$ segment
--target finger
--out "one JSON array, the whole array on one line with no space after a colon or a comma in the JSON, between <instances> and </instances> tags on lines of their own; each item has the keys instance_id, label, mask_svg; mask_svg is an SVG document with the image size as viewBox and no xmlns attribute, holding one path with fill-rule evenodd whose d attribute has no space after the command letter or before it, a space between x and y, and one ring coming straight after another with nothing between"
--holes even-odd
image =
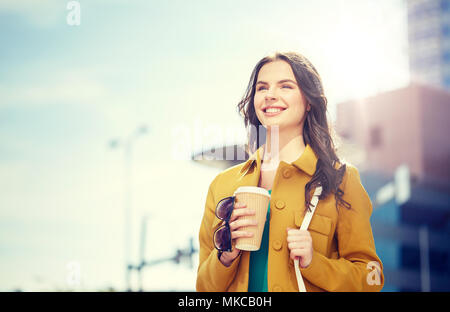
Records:
<instances>
[{"instance_id":1,"label":"finger","mask_svg":"<svg viewBox=\"0 0 450 312\"><path fill-rule=\"evenodd\" d=\"M249 226L255 226L257 225L257 221L253 219L238 219L230 223L230 227L231 231L233 231L240 228L240 227Z\"/></svg>"},{"instance_id":2,"label":"finger","mask_svg":"<svg viewBox=\"0 0 450 312\"><path fill-rule=\"evenodd\" d=\"M247 205L245 203L239 202L240 203L236 202L234 205L234 209L245 208Z\"/></svg>"},{"instance_id":3,"label":"finger","mask_svg":"<svg viewBox=\"0 0 450 312\"><path fill-rule=\"evenodd\" d=\"M231 232L231 237L232 241L234 239L240 238L251 237L253 236L253 233L245 231L235 231Z\"/></svg>"},{"instance_id":4,"label":"finger","mask_svg":"<svg viewBox=\"0 0 450 312\"><path fill-rule=\"evenodd\" d=\"M299 260L301 260L301 257L305 257L306 256L308 251L305 249L292 249L290 253L290 258L293 260L298 257Z\"/></svg>"},{"instance_id":5,"label":"finger","mask_svg":"<svg viewBox=\"0 0 450 312\"><path fill-rule=\"evenodd\" d=\"M299 229L287 228L286 231L287 231L287 235L290 236L296 236L300 234L299 231Z\"/></svg>"},{"instance_id":6,"label":"finger","mask_svg":"<svg viewBox=\"0 0 450 312\"><path fill-rule=\"evenodd\" d=\"M297 249L306 249L310 247L310 244L306 242L290 242L289 244L288 242L288 247L290 250Z\"/></svg>"},{"instance_id":7,"label":"finger","mask_svg":"<svg viewBox=\"0 0 450 312\"><path fill-rule=\"evenodd\" d=\"M312 240L311 236L292 235L291 235L289 236L287 236L287 242L312 242Z\"/></svg>"},{"instance_id":8,"label":"finger","mask_svg":"<svg viewBox=\"0 0 450 312\"><path fill-rule=\"evenodd\" d=\"M255 211L254 209L246 208L239 208L234 210L230 218L230 221L233 221L240 217L244 216L248 216L255 215Z\"/></svg>"},{"instance_id":9,"label":"finger","mask_svg":"<svg viewBox=\"0 0 450 312\"><path fill-rule=\"evenodd\" d=\"M305 230L296 229L288 228L287 229L287 234L290 235L302 235L300 236L306 235L310 235L309 231Z\"/></svg>"}]
</instances>

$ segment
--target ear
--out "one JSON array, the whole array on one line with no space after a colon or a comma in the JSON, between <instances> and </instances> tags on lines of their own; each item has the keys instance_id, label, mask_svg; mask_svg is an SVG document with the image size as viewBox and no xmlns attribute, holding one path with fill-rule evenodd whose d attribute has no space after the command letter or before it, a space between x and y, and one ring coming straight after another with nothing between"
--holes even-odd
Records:
<instances>
[{"instance_id":1,"label":"ear","mask_svg":"<svg viewBox=\"0 0 450 312\"><path fill-rule=\"evenodd\" d=\"M310 111L311 110L311 106L309 103L307 106L307 109L305 110Z\"/></svg>"}]
</instances>

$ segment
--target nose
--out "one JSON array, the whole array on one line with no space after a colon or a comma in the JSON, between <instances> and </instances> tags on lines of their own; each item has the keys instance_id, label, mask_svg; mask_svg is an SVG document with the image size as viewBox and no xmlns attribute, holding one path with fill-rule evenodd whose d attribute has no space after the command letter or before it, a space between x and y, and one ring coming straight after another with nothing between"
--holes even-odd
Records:
<instances>
[{"instance_id":1,"label":"nose","mask_svg":"<svg viewBox=\"0 0 450 312\"><path fill-rule=\"evenodd\" d=\"M265 100L276 100L277 98L275 91L275 88L269 88L266 93L265 98Z\"/></svg>"}]
</instances>

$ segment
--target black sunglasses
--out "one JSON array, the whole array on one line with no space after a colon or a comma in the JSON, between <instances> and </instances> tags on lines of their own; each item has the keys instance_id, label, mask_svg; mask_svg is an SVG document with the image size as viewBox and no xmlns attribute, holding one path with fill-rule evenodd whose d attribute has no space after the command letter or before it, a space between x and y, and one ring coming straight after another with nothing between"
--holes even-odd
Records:
<instances>
[{"instance_id":1,"label":"black sunglasses","mask_svg":"<svg viewBox=\"0 0 450 312\"><path fill-rule=\"evenodd\" d=\"M231 232L229 223L234 207L235 196L230 196L232 197L227 197L219 201L216 207L215 211L215 215L221 220L222 220L226 223L216 229L213 236L213 240L215 248L223 253L224 251L228 252L232 251Z\"/></svg>"}]
</instances>

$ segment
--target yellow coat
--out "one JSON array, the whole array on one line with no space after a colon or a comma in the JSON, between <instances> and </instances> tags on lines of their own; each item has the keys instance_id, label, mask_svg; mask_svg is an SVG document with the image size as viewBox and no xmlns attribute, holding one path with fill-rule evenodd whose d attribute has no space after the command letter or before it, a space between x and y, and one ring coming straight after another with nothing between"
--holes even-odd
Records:
<instances>
[{"instance_id":1,"label":"yellow coat","mask_svg":"<svg viewBox=\"0 0 450 312\"><path fill-rule=\"evenodd\" d=\"M340 188L344 191L343 199L352 205L350 210L339 205L339 212L336 208L334 194L330 194L326 199L320 199L308 229L313 241L313 256L310 265L301 271L307 291L380 291L384 283L381 261L377 255L370 223L372 208L370 198L362 185L358 171L355 167L348 165ZM291 164L280 161L272 187L270 220L268 262L268 291L298 291L294 263L289 256L286 227L300 227L305 207L304 190L306 184L315 172L317 157L308 144L302 155ZM248 291L250 251L243 251L230 267L225 267L218 259L212 236L215 230L221 222L215 215L215 207L221 199L232 195L239 186L257 186L259 181L262 147L245 162L219 173L211 183L208 191L203 219L201 224L199 236L200 249L199 254L199 263L196 286L197 291Z\"/></svg>"}]
</instances>

